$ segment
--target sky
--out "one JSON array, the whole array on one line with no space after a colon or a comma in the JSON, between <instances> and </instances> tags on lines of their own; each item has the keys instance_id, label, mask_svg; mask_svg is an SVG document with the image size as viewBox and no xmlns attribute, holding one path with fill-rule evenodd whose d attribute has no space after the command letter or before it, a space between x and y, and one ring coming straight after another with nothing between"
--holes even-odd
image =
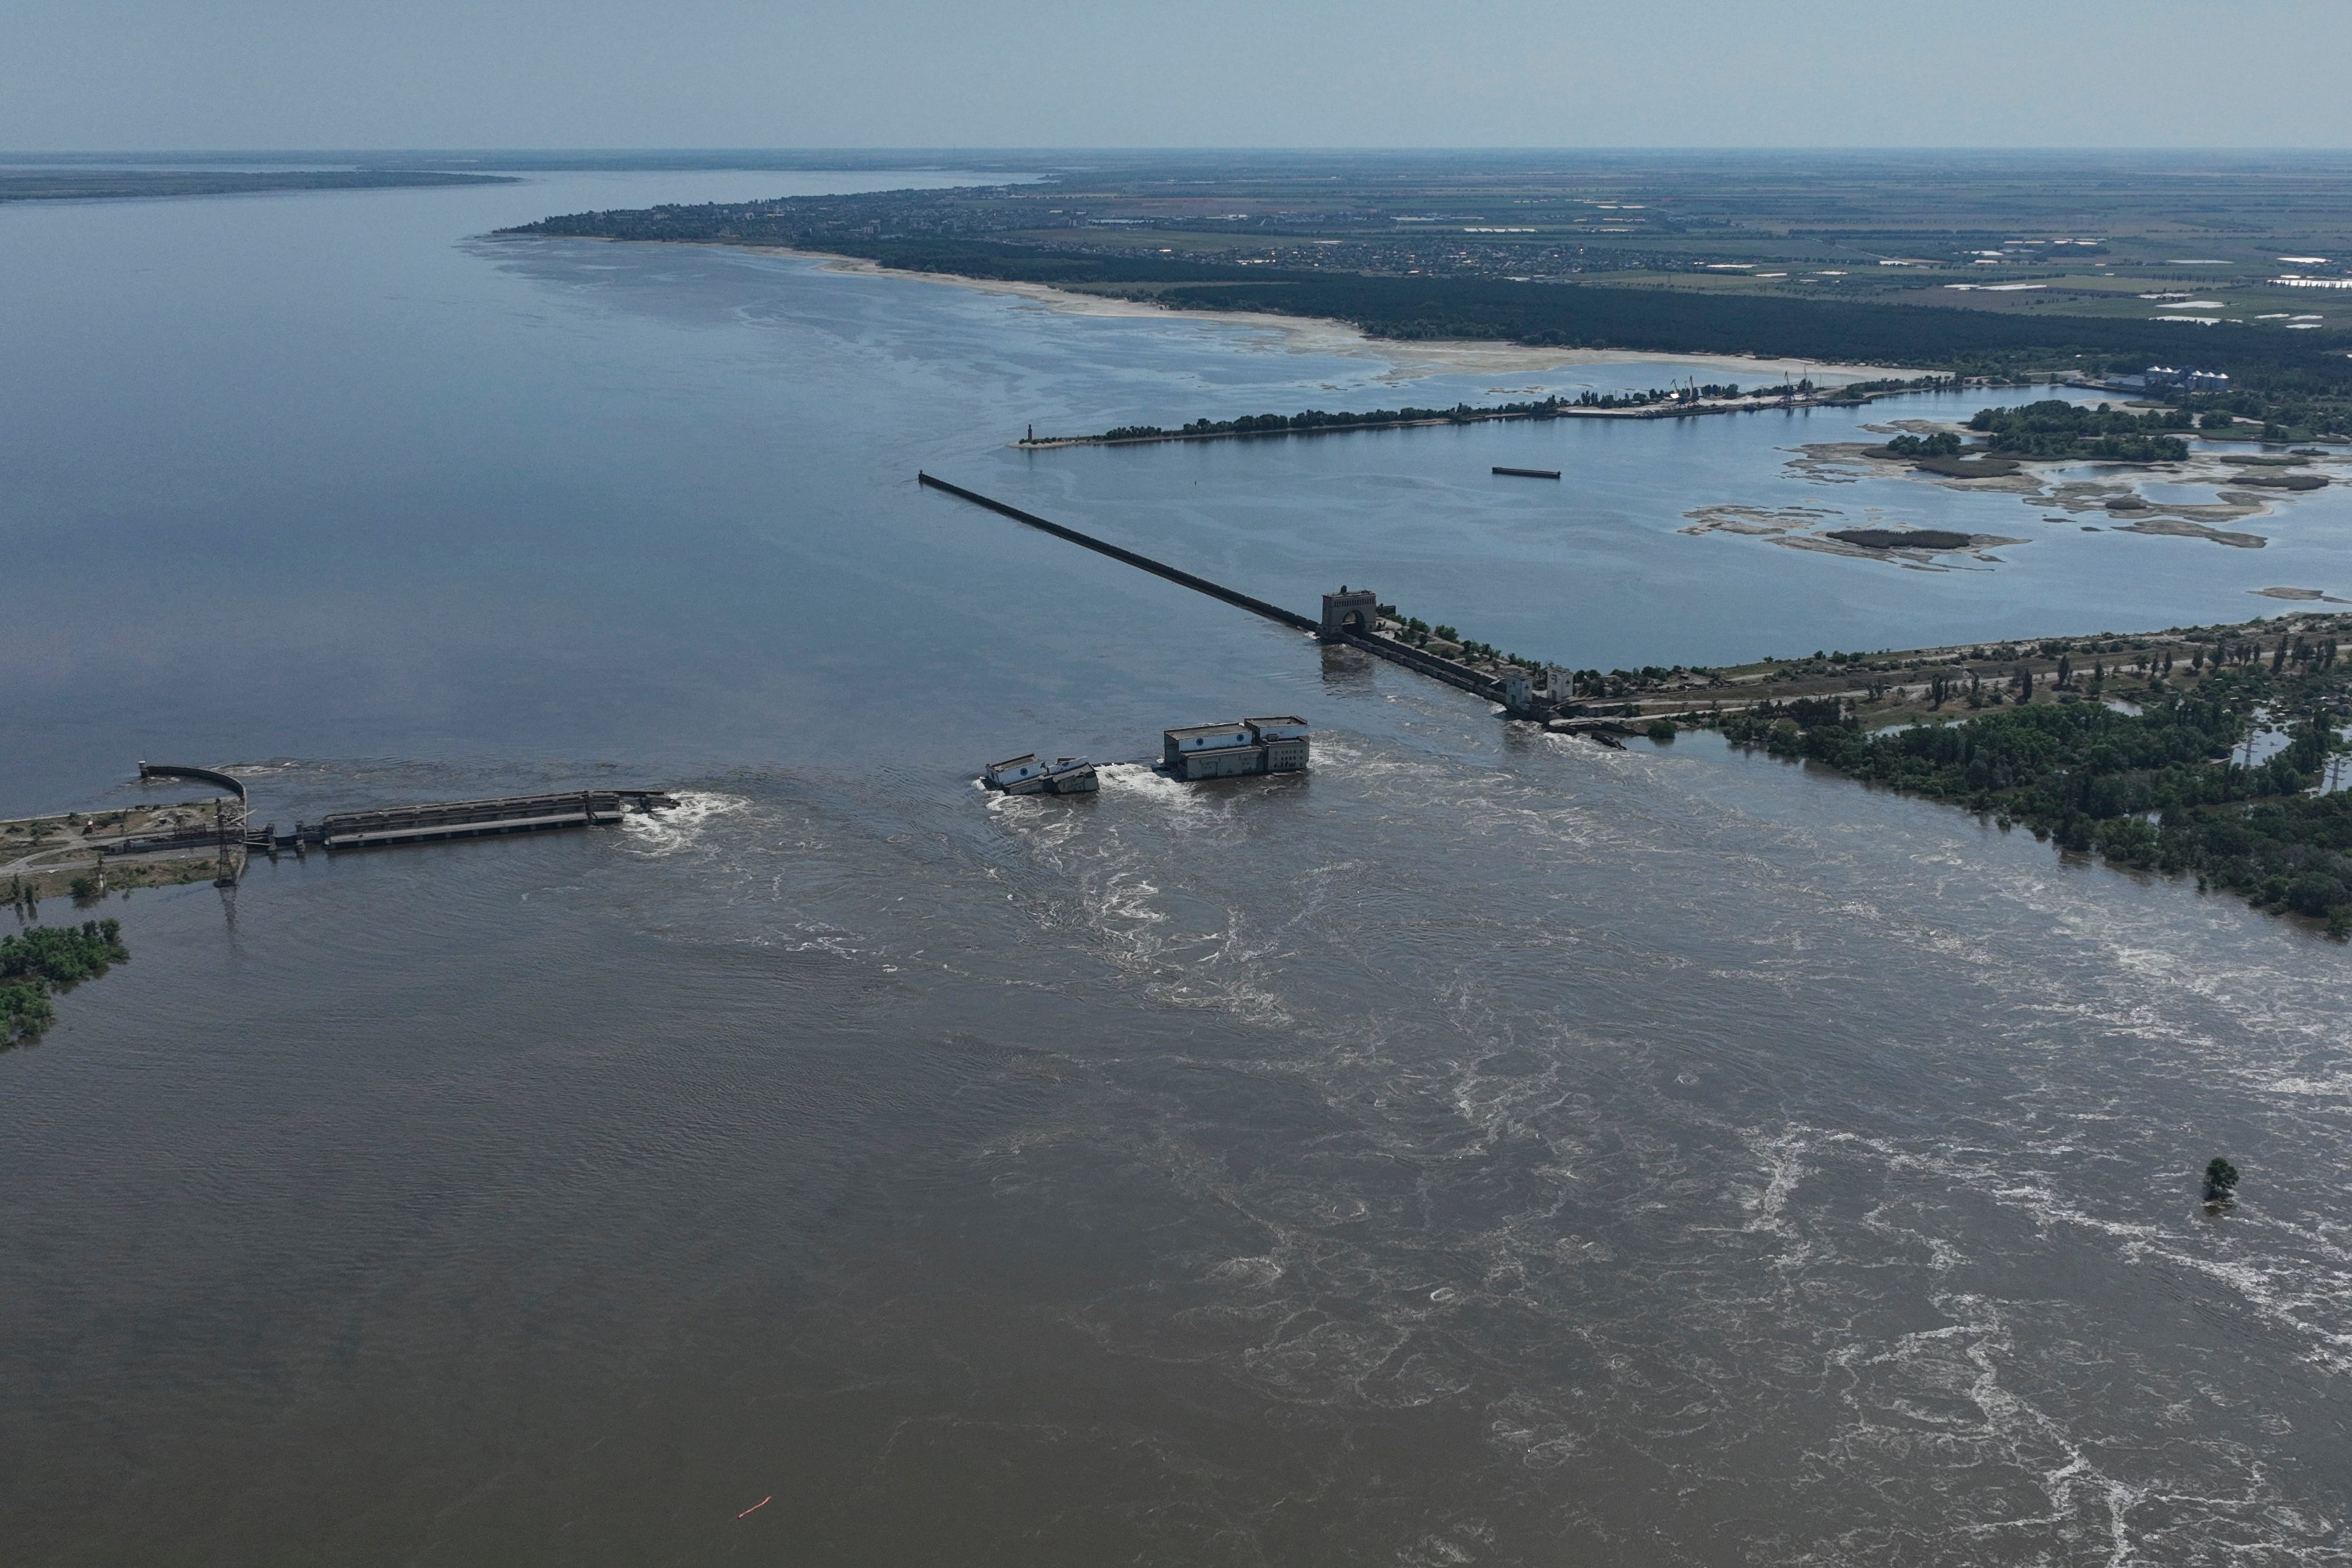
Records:
<instances>
[{"instance_id":1,"label":"sky","mask_svg":"<svg viewBox=\"0 0 2352 1568\"><path fill-rule=\"evenodd\" d=\"M2344 76L2352 57L2352 0L1167 0L1149 6L1113 0L0 0L0 151L440 148L1979 146L2343 147L2352 142Z\"/></svg>"}]
</instances>

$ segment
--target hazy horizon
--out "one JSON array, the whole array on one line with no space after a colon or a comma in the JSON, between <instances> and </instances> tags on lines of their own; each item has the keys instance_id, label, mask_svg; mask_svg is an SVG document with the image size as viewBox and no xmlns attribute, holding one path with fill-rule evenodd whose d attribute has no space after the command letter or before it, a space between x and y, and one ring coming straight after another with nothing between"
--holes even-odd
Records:
<instances>
[{"instance_id":1,"label":"hazy horizon","mask_svg":"<svg viewBox=\"0 0 2352 1568\"><path fill-rule=\"evenodd\" d=\"M684 0L657 13L604 2L560 7L542 0L425 0L398 11L327 12L281 0L227 0L201 13L156 0L97 0L79 8L16 12L0 47L0 149L178 152L231 149L616 148L1112 149L1309 147L1332 150L1753 148L2326 149L2350 142L2334 63L2352 39L2352 10L2294 0L2216 9L2168 1L2051 7L1988 0L1967 13L1830 0L1796 8L1694 4L1665 19L1576 0L1510 0L1451 13L1397 4L1114 7L1073 14L1028 0L980 11L923 0L888 0L852 11L764 6L743 0Z\"/></svg>"},{"instance_id":2,"label":"hazy horizon","mask_svg":"<svg viewBox=\"0 0 2352 1568\"><path fill-rule=\"evenodd\" d=\"M2267 157L2311 159L2352 155L2352 141L2328 145L2118 144L1903 144L1745 145L1736 144L1322 145L1307 143L960 144L822 143L467 144L456 143L284 144L169 148L155 146L56 146L0 149L0 163L54 158L114 161L141 157L179 163L236 158L299 159L427 157L438 159L515 158L561 160L785 158L804 161L835 157L899 160L996 158L1327 157L1349 159L1496 157L1521 160L1549 156L1601 158L1701 157L1924 159L1941 156L2008 157L2113 157L2178 156L2233 161Z\"/></svg>"}]
</instances>

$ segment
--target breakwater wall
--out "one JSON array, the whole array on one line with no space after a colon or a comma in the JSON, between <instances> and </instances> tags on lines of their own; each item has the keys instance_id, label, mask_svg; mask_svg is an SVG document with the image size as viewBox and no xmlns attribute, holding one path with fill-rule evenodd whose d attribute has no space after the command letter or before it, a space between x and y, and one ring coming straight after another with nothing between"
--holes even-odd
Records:
<instances>
[{"instance_id":1,"label":"breakwater wall","mask_svg":"<svg viewBox=\"0 0 2352 1568\"><path fill-rule=\"evenodd\" d=\"M1076 544L1295 629L1313 633L1321 629L1316 620L1224 586L1176 567L1116 545L922 472L919 471L919 484L935 489Z\"/></svg>"},{"instance_id":2,"label":"breakwater wall","mask_svg":"<svg viewBox=\"0 0 2352 1568\"><path fill-rule=\"evenodd\" d=\"M1488 422L1567 419L1652 420L1858 405L1889 394L1874 393L1849 395L1828 391L1768 398L1665 400L1651 404L1606 407L1565 404L1555 409L1526 411L1480 410L1411 418L1335 422L1260 428L1201 431L1166 430L1150 434L1028 437L1009 443L1015 448L1034 451L1066 447L1325 436L1359 432L1465 426Z\"/></svg>"},{"instance_id":3,"label":"breakwater wall","mask_svg":"<svg viewBox=\"0 0 2352 1568\"><path fill-rule=\"evenodd\" d=\"M234 776L216 770L189 765L154 764L142 760L138 764L141 778L162 777L185 778L211 784L242 802L247 798L247 785Z\"/></svg>"},{"instance_id":4,"label":"breakwater wall","mask_svg":"<svg viewBox=\"0 0 2352 1568\"><path fill-rule=\"evenodd\" d=\"M920 483L1146 571L1290 627L1311 633L1326 643L1353 647L1489 700L1506 701L1502 684L1467 666L1385 637L1368 634L1330 619L1318 621L1103 541L920 471Z\"/></svg>"},{"instance_id":5,"label":"breakwater wall","mask_svg":"<svg viewBox=\"0 0 2352 1568\"><path fill-rule=\"evenodd\" d=\"M1343 630L1323 633L1325 641L1353 647L1483 698L1498 702L1506 701L1503 686L1472 668L1385 637Z\"/></svg>"}]
</instances>

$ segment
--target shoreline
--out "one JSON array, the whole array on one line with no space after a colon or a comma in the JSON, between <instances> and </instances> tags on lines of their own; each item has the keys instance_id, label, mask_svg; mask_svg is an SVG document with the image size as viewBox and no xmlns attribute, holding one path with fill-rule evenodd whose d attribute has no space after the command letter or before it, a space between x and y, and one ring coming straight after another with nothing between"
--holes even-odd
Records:
<instances>
[{"instance_id":1,"label":"shoreline","mask_svg":"<svg viewBox=\"0 0 2352 1568\"><path fill-rule=\"evenodd\" d=\"M1520 374L1594 365L1652 363L1755 376L1810 376L1819 384L1931 374L1933 369L1785 357L1535 346L1485 339L1412 340L1377 338L1336 318L1280 315L1267 312L1178 310L1142 300L1066 290L1048 284L891 268L864 258L772 245L734 245L710 240L624 239L588 236L501 235L495 237L538 242L695 247L715 250L800 258L814 262L818 271L901 279L1025 299L1064 315L1219 323L1272 335L1285 353L1380 360L1391 367L1379 381L1391 384L1450 374Z\"/></svg>"},{"instance_id":2,"label":"shoreline","mask_svg":"<svg viewBox=\"0 0 2352 1568\"><path fill-rule=\"evenodd\" d=\"M1029 299L1060 314L1117 318L1190 321L1236 325L1280 336L1286 353L1381 359L1395 367L1383 382L1448 374L1535 372L1586 365L1654 363L1753 374L1829 375L1849 382L1930 374L1914 367L1846 364L1841 362L1611 349L1538 347L1496 339L1381 339L1337 318L1277 315L1270 312L1179 310L1146 301L1064 289L1046 284L889 268L863 258L777 247L726 247L819 260L821 271L908 279Z\"/></svg>"}]
</instances>

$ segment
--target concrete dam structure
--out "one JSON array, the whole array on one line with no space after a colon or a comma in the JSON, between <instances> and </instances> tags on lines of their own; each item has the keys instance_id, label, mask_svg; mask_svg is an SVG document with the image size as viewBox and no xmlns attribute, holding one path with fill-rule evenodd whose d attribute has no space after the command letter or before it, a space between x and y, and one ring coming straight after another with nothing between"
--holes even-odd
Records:
<instances>
[{"instance_id":1,"label":"concrete dam structure","mask_svg":"<svg viewBox=\"0 0 2352 1568\"><path fill-rule=\"evenodd\" d=\"M676 804L668 795L646 790L591 790L579 792L436 803L333 815L319 823L315 840L330 851L401 844L616 824L633 811L646 811Z\"/></svg>"},{"instance_id":2,"label":"concrete dam structure","mask_svg":"<svg viewBox=\"0 0 2352 1568\"><path fill-rule=\"evenodd\" d=\"M676 798L662 790L637 788L607 788L397 805L330 815L315 824L297 823L290 833L250 823L246 784L222 770L141 762L142 779L184 778L206 783L225 792L211 806L215 822L102 840L92 847L101 859L215 848L220 860L219 885L234 887L243 872L246 854L321 847L329 852L618 824L627 816L676 806Z\"/></svg>"}]
</instances>

